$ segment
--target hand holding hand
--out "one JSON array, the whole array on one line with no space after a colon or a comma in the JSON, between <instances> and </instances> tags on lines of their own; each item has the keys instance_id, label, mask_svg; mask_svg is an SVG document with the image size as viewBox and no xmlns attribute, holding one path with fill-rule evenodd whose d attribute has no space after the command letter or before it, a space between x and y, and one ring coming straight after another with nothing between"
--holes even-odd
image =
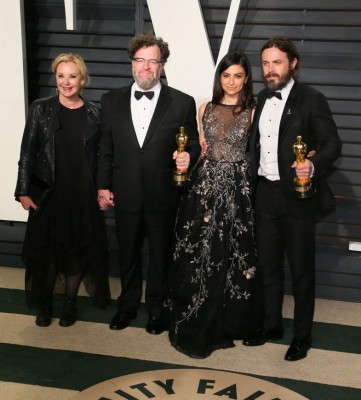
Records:
<instances>
[{"instance_id":1,"label":"hand holding hand","mask_svg":"<svg viewBox=\"0 0 361 400\"><path fill-rule=\"evenodd\" d=\"M114 205L114 195L112 192L107 189L99 189L97 198L100 210L104 211L108 209L111 205L112 208Z\"/></svg>"}]
</instances>

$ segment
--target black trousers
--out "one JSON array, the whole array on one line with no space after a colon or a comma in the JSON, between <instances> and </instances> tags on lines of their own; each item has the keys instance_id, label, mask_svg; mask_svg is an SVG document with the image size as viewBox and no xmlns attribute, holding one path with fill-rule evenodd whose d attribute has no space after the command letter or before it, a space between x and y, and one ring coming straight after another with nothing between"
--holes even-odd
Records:
<instances>
[{"instance_id":1,"label":"black trousers","mask_svg":"<svg viewBox=\"0 0 361 400\"><path fill-rule=\"evenodd\" d=\"M290 268L294 301L294 338L304 340L310 340L313 319L315 298L315 219L290 214L287 209L286 199L279 182L273 183L261 179L257 185L255 210L256 214L256 231L259 261L261 293L263 297L263 329L268 330L282 328L282 308L284 292L284 256L286 252Z\"/></svg>"},{"instance_id":2,"label":"black trousers","mask_svg":"<svg viewBox=\"0 0 361 400\"><path fill-rule=\"evenodd\" d=\"M163 306L164 289L167 270L169 265L175 218L175 211L167 214L154 214L144 211L137 213L129 213L120 211L115 208L116 227L119 251L119 260L121 287L121 293L118 299L118 311L136 312L140 304L142 295L142 273L140 259L143 241L144 237L147 236L149 247L149 264L147 270L145 300L149 315L158 316L161 314Z\"/></svg>"}]
</instances>

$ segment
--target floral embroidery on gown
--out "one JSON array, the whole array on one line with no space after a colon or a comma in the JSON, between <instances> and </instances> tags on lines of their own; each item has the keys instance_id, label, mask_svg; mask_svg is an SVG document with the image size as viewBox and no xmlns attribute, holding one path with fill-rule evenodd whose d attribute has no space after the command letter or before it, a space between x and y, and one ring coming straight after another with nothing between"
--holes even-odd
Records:
<instances>
[{"instance_id":1,"label":"floral embroidery on gown","mask_svg":"<svg viewBox=\"0 0 361 400\"><path fill-rule=\"evenodd\" d=\"M245 157L251 111L247 109L234 117L233 112L234 106L208 103L203 118L203 130L208 147L206 156L199 159L189 178L189 185L181 201L176 220L173 260L170 270L168 297L164 303L169 312L170 324L169 334L172 345L189 356L202 358L219 348L234 347L233 339L241 339L249 333L250 327L252 296L256 266L256 251L254 237L254 218L251 200L252 196L249 164Z\"/></svg>"}]
</instances>

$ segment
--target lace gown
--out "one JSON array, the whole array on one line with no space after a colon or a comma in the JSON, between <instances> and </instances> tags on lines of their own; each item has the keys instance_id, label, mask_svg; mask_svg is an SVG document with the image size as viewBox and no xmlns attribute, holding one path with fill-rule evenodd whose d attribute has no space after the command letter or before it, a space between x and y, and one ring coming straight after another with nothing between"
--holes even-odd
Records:
<instances>
[{"instance_id":1,"label":"lace gown","mask_svg":"<svg viewBox=\"0 0 361 400\"><path fill-rule=\"evenodd\" d=\"M172 345L180 351L192 357L202 358L207 356L215 349L233 347L233 339L240 339L249 333L250 325L252 296L256 266L256 252L254 238L254 217L252 208L249 164L245 158L251 111L247 110L234 117L231 106L209 103L206 108L203 119L204 134L208 147L206 156L201 158L193 170L189 179L189 186L181 202L176 221L175 232L176 238L173 255L173 263L170 270L170 284L169 297L166 301L170 320L170 329L169 334Z\"/></svg>"}]
</instances>

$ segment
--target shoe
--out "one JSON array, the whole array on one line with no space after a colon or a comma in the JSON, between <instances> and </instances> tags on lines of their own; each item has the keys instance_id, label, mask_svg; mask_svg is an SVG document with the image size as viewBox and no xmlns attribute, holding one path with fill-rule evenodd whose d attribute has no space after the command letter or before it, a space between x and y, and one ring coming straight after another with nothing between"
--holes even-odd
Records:
<instances>
[{"instance_id":1,"label":"shoe","mask_svg":"<svg viewBox=\"0 0 361 400\"><path fill-rule=\"evenodd\" d=\"M129 312L121 311L123 312L118 311L113 317L109 325L109 328L113 330L120 330L124 329L129 326L131 320L136 318L137 314L136 312Z\"/></svg>"},{"instance_id":2,"label":"shoe","mask_svg":"<svg viewBox=\"0 0 361 400\"><path fill-rule=\"evenodd\" d=\"M307 357L308 350L311 348L311 341L309 340L303 340L293 339L293 340L285 356L285 360L290 361L296 361L304 358Z\"/></svg>"},{"instance_id":3,"label":"shoe","mask_svg":"<svg viewBox=\"0 0 361 400\"><path fill-rule=\"evenodd\" d=\"M63 309L60 317L59 324L59 325L63 327L67 327L71 326L76 322L77 318L77 310L75 301L70 299L66 299L64 303Z\"/></svg>"},{"instance_id":4,"label":"shoe","mask_svg":"<svg viewBox=\"0 0 361 400\"><path fill-rule=\"evenodd\" d=\"M148 320L148 322L145 329L146 329L147 333L155 335L162 334L160 333L164 332L164 327L163 320L161 316L150 316Z\"/></svg>"},{"instance_id":5,"label":"shoe","mask_svg":"<svg viewBox=\"0 0 361 400\"><path fill-rule=\"evenodd\" d=\"M52 308L50 307L43 307L41 308L40 308L35 321L36 325L40 327L46 327L50 325L51 324L52 314Z\"/></svg>"},{"instance_id":6,"label":"shoe","mask_svg":"<svg viewBox=\"0 0 361 400\"><path fill-rule=\"evenodd\" d=\"M281 329L273 329L268 331L264 331L260 330L253 334L243 340L243 345L252 347L255 346L259 346L263 345L270 340L279 340L283 338L283 330Z\"/></svg>"}]
</instances>

